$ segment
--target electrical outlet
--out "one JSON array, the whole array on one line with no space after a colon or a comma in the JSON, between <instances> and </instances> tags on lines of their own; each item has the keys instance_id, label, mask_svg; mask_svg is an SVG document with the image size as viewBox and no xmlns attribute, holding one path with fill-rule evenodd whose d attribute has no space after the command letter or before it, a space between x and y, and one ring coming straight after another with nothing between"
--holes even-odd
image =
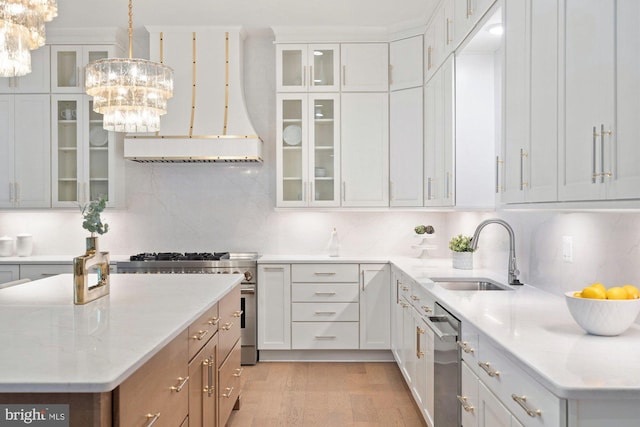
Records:
<instances>
[{"instance_id":1,"label":"electrical outlet","mask_svg":"<svg viewBox=\"0 0 640 427\"><path fill-rule=\"evenodd\" d=\"M573 241L572 236L563 236L562 241L562 251L563 261L568 263L572 263L573 261Z\"/></svg>"}]
</instances>

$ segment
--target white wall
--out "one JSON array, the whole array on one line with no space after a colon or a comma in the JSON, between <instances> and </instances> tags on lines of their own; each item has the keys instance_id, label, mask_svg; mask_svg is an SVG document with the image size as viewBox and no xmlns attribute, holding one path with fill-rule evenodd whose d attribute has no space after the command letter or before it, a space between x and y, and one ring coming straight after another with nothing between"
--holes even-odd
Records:
<instances>
[{"instance_id":1,"label":"white wall","mask_svg":"<svg viewBox=\"0 0 640 427\"><path fill-rule=\"evenodd\" d=\"M381 212L321 212L275 211L275 106L274 47L270 38L249 37L245 43L245 88L247 105L255 127L265 142L265 161L263 165L181 164L126 164L128 206L126 210L108 212L103 216L113 229L101 239L101 247L115 255L125 255L145 251L181 251L246 250L264 253L294 254L299 253L320 254L325 252L332 227L337 227L344 255L419 255L410 245L417 243L411 231L417 224L432 224L436 229L437 255L448 256L447 243L452 235L460 233L471 234L480 221L496 214L478 213ZM640 255L640 213L561 213L532 211L497 213L512 224L516 232L518 259L523 281L558 294L598 280L606 284L640 283L640 269L635 267ZM83 252L86 233L81 227L80 211L0 211L0 236L29 232L34 235L34 255L57 254L72 257ZM507 269L507 234L500 226L490 226L484 229L476 259L477 264ZM568 264L561 260L562 235L572 235L574 240L574 263Z\"/></svg>"}]
</instances>

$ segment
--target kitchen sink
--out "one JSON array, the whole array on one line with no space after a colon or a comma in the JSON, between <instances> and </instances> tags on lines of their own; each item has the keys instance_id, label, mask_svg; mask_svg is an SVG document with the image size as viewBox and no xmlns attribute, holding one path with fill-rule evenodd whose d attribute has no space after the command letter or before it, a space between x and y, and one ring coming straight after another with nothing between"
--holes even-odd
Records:
<instances>
[{"instance_id":1,"label":"kitchen sink","mask_svg":"<svg viewBox=\"0 0 640 427\"><path fill-rule=\"evenodd\" d=\"M513 289L488 279L478 278L480 279L474 278L471 279L467 278L463 279L453 278L434 278L433 281L436 285L449 290L464 291L509 291Z\"/></svg>"}]
</instances>

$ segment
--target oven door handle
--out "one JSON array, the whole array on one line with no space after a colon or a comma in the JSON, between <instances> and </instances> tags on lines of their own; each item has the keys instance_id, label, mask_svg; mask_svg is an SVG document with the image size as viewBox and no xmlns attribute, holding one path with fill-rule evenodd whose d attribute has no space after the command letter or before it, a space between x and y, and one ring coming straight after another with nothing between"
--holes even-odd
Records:
<instances>
[{"instance_id":1,"label":"oven door handle","mask_svg":"<svg viewBox=\"0 0 640 427\"><path fill-rule=\"evenodd\" d=\"M248 289L241 289L241 294L250 295L255 295L256 291L255 288L250 288Z\"/></svg>"}]
</instances>

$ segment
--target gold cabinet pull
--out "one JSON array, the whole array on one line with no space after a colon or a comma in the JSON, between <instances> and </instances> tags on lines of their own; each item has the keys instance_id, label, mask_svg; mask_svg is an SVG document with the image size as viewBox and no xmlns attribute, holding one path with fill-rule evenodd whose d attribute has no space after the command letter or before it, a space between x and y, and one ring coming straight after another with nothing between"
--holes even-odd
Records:
<instances>
[{"instance_id":1,"label":"gold cabinet pull","mask_svg":"<svg viewBox=\"0 0 640 427\"><path fill-rule=\"evenodd\" d=\"M147 420L148 420L147 423L145 427L151 427L154 423L155 425L156 421L160 418L160 412L159 412L155 414L148 413L146 416Z\"/></svg>"},{"instance_id":2,"label":"gold cabinet pull","mask_svg":"<svg viewBox=\"0 0 640 427\"><path fill-rule=\"evenodd\" d=\"M415 295L411 295L411 299L414 301L419 301L420 299L419 297Z\"/></svg>"},{"instance_id":3,"label":"gold cabinet pull","mask_svg":"<svg viewBox=\"0 0 640 427\"><path fill-rule=\"evenodd\" d=\"M228 322L221 326L222 331L223 330L227 330L226 331L230 330L233 325L233 322Z\"/></svg>"},{"instance_id":4,"label":"gold cabinet pull","mask_svg":"<svg viewBox=\"0 0 640 427\"><path fill-rule=\"evenodd\" d=\"M199 330L197 334L192 336L192 340L193 339L200 341L204 339L203 338L210 332L207 330Z\"/></svg>"},{"instance_id":5,"label":"gold cabinet pull","mask_svg":"<svg viewBox=\"0 0 640 427\"><path fill-rule=\"evenodd\" d=\"M433 309L427 306L421 306L421 307L425 313L429 313L433 312Z\"/></svg>"},{"instance_id":6,"label":"gold cabinet pull","mask_svg":"<svg viewBox=\"0 0 640 427\"><path fill-rule=\"evenodd\" d=\"M227 387L226 389L227 393L223 393L222 396L226 398L230 398L232 394L234 387Z\"/></svg>"},{"instance_id":7,"label":"gold cabinet pull","mask_svg":"<svg viewBox=\"0 0 640 427\"><path fill-rule=\"evenodd\" d=\"M420 339L420 335L424 334L425 330L420 328L418 325L416 328L416 355L419 360L423 355L424 357L424 352L420 351L421 345Z\"/></svg>"},{"instance_id":8,"label":"gold cabinet pull","mask_svg":"<svg viewBox=\"0 0 640 427\"><path fill-rule=\"evenodd\" d=\"M404 308L408 308L409 306L409 304L402 302L399 304Z\"/></svg>"},{"instance_id":9,"label":"gold cabinet pull","mask_svg":"<svg viewBox=\"0 0 640 427\"><path fill-rule=\"evenodd\" d=\"M239 311L235 311L232 315L232 317L239 318L243 314L243 310L237 310Z\"/></svg>"},{"instance_id":10,"label":"gold cabinet pull","mask_svg":"<svg viewBox=\"0 0 640 427\"><path fill-rule=\"evenodd\" d=\"M468 354L470 353L474 353L474 348L470 347L466 341L458 341L458 345L464 352Z\"/></svg>"},{"instance_id":11,"label":"gold cabinet pull","mask_svg":"<svg viewBox=\"0 0 640 427\"><path fill-rule=\"evenodd\" d=\"M206 378L207 382L207 386L203 387L203 393L207 393L209 397L213 394L215 389L214 384L214 378L213 369L215 365L213 356L210 356L203 361L203 366L207 367ZM205 375L205 372L202 373Z\"/></svg>"},{"instance_id":12,"label":"gold cabinet pull","mask_svg":"<svg viewBox=\"0 0 640 427\"><path fill-rule=\"evenodd\" d=\"M465 396L457 395L457 398L460 403L461 403L462 407L466 412L470 412L473 413L474 411L474 406L469 405L467 401L469 399Z\"/></svg>"},{"instance_id":13,"label":"gold cabinet pull","mask_svg":"<svg viewBox=\"0 0 640 427\"><path fill-rule=\"evenodd\" d=\"M238 368L237 370L236 368L236 372L232 375L235 377L240 377L242 375L243 369L244 368Z\"/></svg>"},{"instance_id":14,"label":"gold cabinet pull","mask_svg":"<svg viewBox=\"0 0 640 427\"><path fill-rule=\"evenodd\" d=\"M213 326L214 326L218 324L219 322L219 317L215 316L214 316L206 323Z\"/></svg>"},{"instance_id":15,"label":"gold cabinet pull","mask_svg":"<svg viewBox=\"0 0 640 427\"><path fill-rule=\"evenodd\" d=\"M518 396L514 394L510 395L514 401L519 404L519 405L530 417L534 418L538 416L541 416L542 412L540 409L535 409L535 410L528 407L527 403L526 396Z\"/></svg>"},{"instance_id":16,"label":"gold cabinet pull","mask_svg":"<svg viewBox=\"0 0 640 427\"><path fill-rule=\"evenodd\" d=\"M488 362L478 362L478 365L491 377L499 377L501 373L497 370L491 368L491 364Z\"/></svg>"},{"instance_id":17,"label":"gold cabinet pull","mask_svg":"<svg viewBox=\"0 0 640 427\"><path fill-rule=\"evenodd\" d=\"M177 380L180 383L176 386L173 386L169 388L174 391L179 392L182 390L189 380L189 376L185 377L178 377Z\"/></svg>"}]
</instances>

